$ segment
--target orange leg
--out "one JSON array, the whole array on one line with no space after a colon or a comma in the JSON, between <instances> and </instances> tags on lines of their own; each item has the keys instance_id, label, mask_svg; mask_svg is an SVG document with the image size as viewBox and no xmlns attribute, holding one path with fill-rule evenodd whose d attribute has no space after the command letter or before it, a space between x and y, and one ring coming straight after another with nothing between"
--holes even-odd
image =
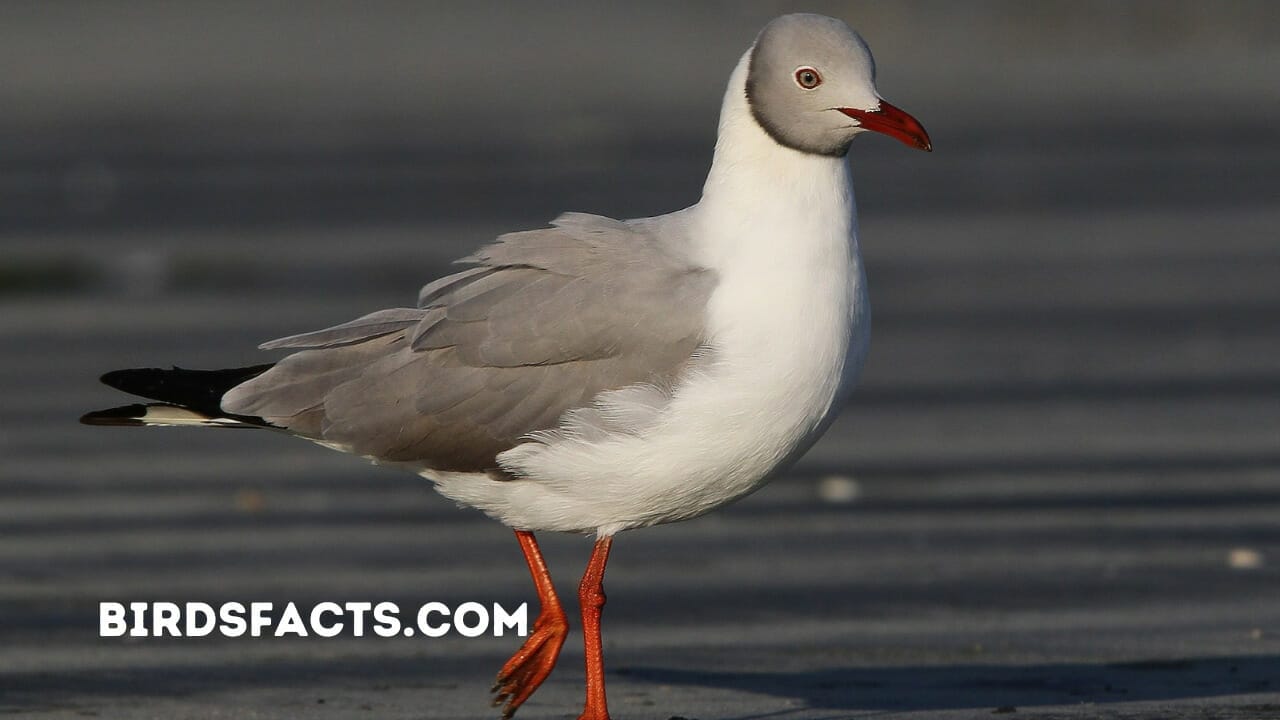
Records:
<instances>
[{"instance_id":1,"label":"orange leg","mask_svg":"<svg viewBox=\"0 0 1280 720\"><path fill-rule=\"evenodd\" d=\"M568 632L567 619L556 593L549 573L533 533L526 531L515 531L522 549L537 591L541 608L530 635L522 646L501 669L492 689L494 706L503 706L502 717L508 720L546 679L554 667Z\"/></svg>"},{"instance_id":2,"label":"orange leg","mask_svg":"<svg viewBox=\"0 0 1280 720\"><path fill-rule=\"evenodd\" d=\"M609 554L612 538L606 537L597 541L579 587L579 598L583 624L586 674L586 699L584 709L578 720L609 720L605 688L600 620L603 607L606 601L603 585L604 574Z\"/></svg>"}]
</instances>

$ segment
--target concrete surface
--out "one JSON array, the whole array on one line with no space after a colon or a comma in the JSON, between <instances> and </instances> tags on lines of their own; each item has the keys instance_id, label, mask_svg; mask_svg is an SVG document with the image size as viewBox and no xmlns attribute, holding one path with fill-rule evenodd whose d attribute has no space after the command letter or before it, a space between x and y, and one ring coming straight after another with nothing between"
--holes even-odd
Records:
<instances>
[{"instance_id":1,"label":"concrete surface","mask_svg":"<svg viewBox=\"0 0 1280 720\"><path fill-rule=\"evenodd\" d=\"M939 150L926 156L877 137L853 148L876 325L863 385L830 434L785 477L739 504L697 521L621 535L609 569L604 636L615 718L1280 718L1280 204L1280 107L1273 83L1277 25L1268 4L1108 3L976 4L821 7L858 20L878 54L885 95L922 118ZM309 16L139 3L113 14L89 4L6 6L0 49L27 59L1 92L32 99L0 124L0 266L0 713L35 718L493 718L485 692L517 638L99 639L99 601L375 601L517 604L535 597L509 531L439 498L421 480L267 432L86 429L74 418L122 399L95 381L102 370L139 365L228 366L262 361L256 342L411 301L419 285L494 233L541 224L561 209L644 215L696 201L724 74L760 20L790 5L752 5L721 24L723 8L618 10L514 18L485 3L455 15L387 4L368 16L322 4ZM581 700L581 652L575 631L556 672L518 718L575 717ZM590 546L576 537L542 539L563 595L570 598ZM514 24L492 68L468 31L495 12ZM434 63L461 53L494 92L448 95L459 70ZM590 78L617 66L629 93L600 80L564 85L581 56L594 57ZM531 108L506 134L490 129L508 91ZM680 26L655 55L635 34L671 16ZM429 20L443 45L407 46L404 27ZM603 28L598 47L562 46L582 28ZM239 40L229 54L192 42L224 36ZM405 99L417 66L432 94ZM349 52L333 54L308 39L329 33ZM503 75L507 62L527 69L528 79Z\"/></svg>"}]
</instances>

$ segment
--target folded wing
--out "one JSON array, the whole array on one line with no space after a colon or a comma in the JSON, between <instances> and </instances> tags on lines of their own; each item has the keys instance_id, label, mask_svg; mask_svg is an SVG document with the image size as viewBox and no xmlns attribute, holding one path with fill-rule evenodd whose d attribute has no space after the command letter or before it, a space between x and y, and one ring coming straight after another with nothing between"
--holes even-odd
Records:
<instances>
[{"instance_id":1,"label":"folded wing","mask_svg":"<svg viewBox=\"0 0 1280 720\"><path fill-rule=\"evenodd\" d=\"M546 229L509 234L462 261L473 266L426 285L419 296L419 307L383 310L331 328L268 342L262 347L299 349L261 375L228 391L221 403L225 412L262 417L272 424L358 454L390 462L408 462L447 472L496 470L495 456L531 433L553 428L566 412L587 410L602 392L642 385L669 391L703 340L703 315L715 277L636 225L597 216L567 213Z\"/></svg>"}]
</instances>

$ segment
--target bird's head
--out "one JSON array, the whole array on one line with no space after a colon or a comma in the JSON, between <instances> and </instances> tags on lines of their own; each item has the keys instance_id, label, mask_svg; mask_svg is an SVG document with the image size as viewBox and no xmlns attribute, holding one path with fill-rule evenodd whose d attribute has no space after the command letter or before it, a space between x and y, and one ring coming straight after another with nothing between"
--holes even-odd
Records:
<instances>
[{"instance_id":1,"label":"bird's head","mask_svg":"<svg viewBox=\"0 0 1280 720\"><path fill-rule=\"evenodd\" d=\"M864 40L841 20L814 14L788 14L771 21L760 33L751 51L746 82L747 103L756 122L778 143L802 152L843 157L855 135L868 130L886 134L919 149L931 151L929 135L912 116L881 99L875 87L875 62Z\"/></svg>"}]
</instances>

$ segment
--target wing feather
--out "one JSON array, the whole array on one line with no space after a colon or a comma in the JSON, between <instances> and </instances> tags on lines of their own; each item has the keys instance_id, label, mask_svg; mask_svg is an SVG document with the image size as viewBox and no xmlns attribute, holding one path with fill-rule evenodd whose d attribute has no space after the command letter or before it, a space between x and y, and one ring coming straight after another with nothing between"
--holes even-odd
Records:
<instances>
[{"instance_id":1,"label":"wing feather","mask_svg":"<svg viewBox=\"0 0 1280 720\"><path fill-rule=\"evenodd\" d=\"M534 433L555 428L565 417L576 417L584 432L601 433L611 417L649 417L658 411L663 388L670 388L704 340L703 311L715 280L713 274L684 257L670 232L660 240L650 228L602 217L575 213L562 215L549 228L506 234L463 260L474 266L426 284L419 295L419 307L382 310L331 328L272 341L262 347L303 349L223 396L224 411L256 415L297 433L385 461L418 463L439 470L482 471L497 468L496 456ZM645 407L632 412L623 407L630 399L643 400ZM615 392L642 386L638 393Z\"/></svg>"},{"instance_id":2,"label":"wing feather","mask_svg":"<svg viewBox=\"0 0 1280 720\"><path fill-rule=\"evenodd\" d=\"M424 315L424 310L411 308L394 308L377 311L348 322L322 330L284 337L261 344L259 348L264 350L283 349L311 349L331 347L358 342L398 331L421 322Z\"/></svg>"}]
</instances>

